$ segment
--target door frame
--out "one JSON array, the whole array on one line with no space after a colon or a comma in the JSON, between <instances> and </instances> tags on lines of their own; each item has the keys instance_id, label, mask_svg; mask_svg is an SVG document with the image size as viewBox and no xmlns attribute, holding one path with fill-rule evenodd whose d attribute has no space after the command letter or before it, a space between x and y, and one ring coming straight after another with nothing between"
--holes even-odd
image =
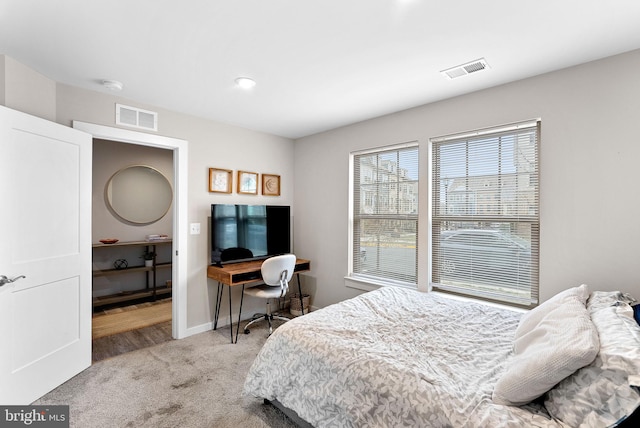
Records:
<instances>
[{"instance_id":1,"label":"door frame","mask_svg":"<svg viewBox=\"0 0 640 428\"><path fill-rule=\"evenodd\" d=\"M188 141L179 139L84 122L78 121L72 121L72 127L90 134L95 138L146 146L173 150L174 184L173 217L172 289L172 336L176 339L187 337L187 271L188 263L187 238L188 222L187 218L188 208Z\"/></svg>"}]
</instances>

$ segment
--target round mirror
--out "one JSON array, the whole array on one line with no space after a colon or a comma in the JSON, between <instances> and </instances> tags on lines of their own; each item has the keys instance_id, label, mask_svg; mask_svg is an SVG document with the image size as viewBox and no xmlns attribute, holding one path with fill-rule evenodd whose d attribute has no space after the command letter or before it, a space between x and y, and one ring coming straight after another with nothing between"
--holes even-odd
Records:
<instances>
[{"instance_id":1,"label":"round mirror","mask_svg":"<svg viewBox=\"0 0 640 428\"><path fill-rule=\"evenodd\" d=\"M136 224L151 224L161 219L168 211L172 203L173 195L171 184L163 174L154 168L142 165L136 165L121 169L112 176L106 186L105 193L107 204L113 213L123 220Z\"/></svg>"}]
</instances>

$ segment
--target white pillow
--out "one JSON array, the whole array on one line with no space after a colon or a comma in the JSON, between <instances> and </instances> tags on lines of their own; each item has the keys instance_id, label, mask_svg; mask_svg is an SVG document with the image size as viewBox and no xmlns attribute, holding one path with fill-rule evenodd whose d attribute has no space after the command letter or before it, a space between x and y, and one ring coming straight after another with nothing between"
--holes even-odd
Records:
<instances>
[{"instance_id":1,"label":"white pillow","mask_svg":"<svg viewBox=\"0 0 640 428\"><path fill-rule=\"evenodd\" d=\"M590 318L582 299L577 296L573 296L565 300L563 304L548 312L533 329L515 340L514 347L514 355L508 363L507 368L496 384L493 393L493 401L498 404L511 405L520 405L525 404L544 394L562 380L593 361L598 353L599 343L597 331Z\"/></svg>"},{"instance_id":2,"label":"white pillow","mask_svg":"<svg viewBox=\"0 0 640 428\"><path fill-rule=\"evenodd\" d=\"M591 315L596 311L613 306L616 306L621 303L634 304L636 301L631 295L617 291L593 291L590 295L587 301L586 306Z\"/></svg>"},{"instance_id":3,"label":"white pillow","mask_svg":"<svg viewBox=\"0 0 640 428\"><path fill-rule=\"evenodd\" d=\"M587 304L587 310L598 333L600 342L600 348L597 356L593 363L580 369L562 381L547 394L544 404L550 415L570 426L585 426L592 427L617 426L619 422L630 416L640 405L640 391L635 386L640 385L640 328L633 318L633 311L630 305L616 295L603 292L593 292Z\"/></svg>"},{"instance_id":4,"label":"white pillow","mask_svg":"<svg viewBox=\"0 0 640 428\"><path fill-rule=\"evenodd\" d=\"M574 287L563 291L559 293L523 315L521 318L515 334L516 339L521 336L526 334L536 327L539 323L548 313L561 306L567 301L576 298L585 305L590 293L587 284L583 284L578 287Z\"/></svg>"},{"instance_id":5,"label":"white pillow","mask_svg":"<svg viewBox=\"0 0 640 428\"><path fill-rule=\"evenodd\" d=\"M602 361L602 369L620 370L628 375L628 385L640 386L640 327L635 320L632 307L625 303L620 302L617 306L610 306L591 313L591 319L599 334L600 340L599 356Z\"/></svg>"}]
</instances>

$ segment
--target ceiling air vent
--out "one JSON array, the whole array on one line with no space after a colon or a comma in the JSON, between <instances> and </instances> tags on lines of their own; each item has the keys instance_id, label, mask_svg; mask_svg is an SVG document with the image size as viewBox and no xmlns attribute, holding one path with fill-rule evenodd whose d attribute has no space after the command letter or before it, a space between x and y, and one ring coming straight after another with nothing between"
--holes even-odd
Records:
<instances>
[{"instance_id":1,"label":"ceiling air vent","mask_svg":"<svg viewBox=\"0 0 640 428\"><path fill-rule=\"evenodd\" d=\"M148 130L157 131L157 112L154 112L119 104L116 104L116 124Z\"/></svg>"},{"instance_id":2,"label":"ceiling air vent","mask_svg":"<svg viewBox=\"0 0 640 428\"><path fill-rule=\"evenodd\" d=\"M482 58L459 66L458 66L445 70L441 71L441 73L450 79L454 79L460 77L477 72L490 68L488 64L484 58Z\"/></svg>"}]
</instances>

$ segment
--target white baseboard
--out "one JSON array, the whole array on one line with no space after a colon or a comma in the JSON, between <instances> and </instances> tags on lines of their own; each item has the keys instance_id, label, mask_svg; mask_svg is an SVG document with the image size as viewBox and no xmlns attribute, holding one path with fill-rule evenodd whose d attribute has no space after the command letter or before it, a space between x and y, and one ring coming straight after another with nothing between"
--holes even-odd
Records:
<instances>
[{"instance_id":1,"label":"white baseboard","mask_svg":"<svg viewBox=\"0 0 640 428\"><path fill-rule=\"evenodd\" d=\"M202 324L198 326L187 328L184 338L197 334L205 332L213 329L213 322L207 322L209 323Z\"/></svg>"}]
</instances>

